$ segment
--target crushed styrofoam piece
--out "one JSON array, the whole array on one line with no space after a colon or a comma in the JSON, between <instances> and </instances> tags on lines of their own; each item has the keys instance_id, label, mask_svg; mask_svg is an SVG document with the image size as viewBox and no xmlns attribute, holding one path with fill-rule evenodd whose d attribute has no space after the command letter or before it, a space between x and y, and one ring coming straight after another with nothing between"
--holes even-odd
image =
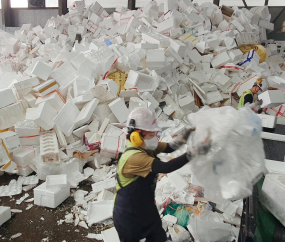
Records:
<instances>
[{"instance_id":1,"label":"crushed styrofoam piece","mask_svg":"<svg viewBox=\"0 0 285 242\"><path fill-rule=\"evenodd\" d=\"M165 215L162 219L168 223L171 224L176 224L177 222L177 218L174 216L167 214L169 215Z\"/></svg>"},{"instance_id":2,"label":"crushed styrofoam piece","mask_svg":"<svg viewBox=\"0 0 285 242\"><path fill-rule=\"evenodd\" d=\"M19 205L28 197L29 197L29 195L27 192L25 195L16 201L16 204Z\"/></svg>"},{"instance_id":3,"label":"crushed styrofoam piece","mask_svg":"<svg viewBox=\"0 0 285 242\"><path fill-rule=\"evenodd\" d=\"M77 224L80 226L84 228L88 229L88 227L86 223L84 222L86 221L81 221Z\"/></svg>"},{"instance_id":4,"label":"crushed styrofoam piece","mask_svg":"<svg viewBox=\"0 0 285 242\"><path fill-rule=\"evenodd\" d=\"M17 182L18 182L24 185L34 185L38 184L39 180L37 176L35 174L34 176L30 176L26 177L19 176Z\"/></svg>"},{"instance_id":5,"label":"crushed styrofoam piece","mask_svg":"<svg viewBox=\"0 0 285 242\"><path fill-rule=\"evenodd\" d=\"M35 201L34 200L34 198L31 198L26 200L23 202L27 202L27 203Z\"/></svg>"},{"instance_id":6,"label":"crushed styrofoam piece","mask_svg":"<svg viewBox=\"0 0 285 242\"><path fill-rule=\"evenodd\" d=\"M90 239L102 240L103 238L102 234L100 234L88 233L88 235L86 237Z\"/></svg>"},{"instance_id":7,"label":"crushed styrofoam piece","mask_svg":"<svg viewBox=\"0 0 285 242\"><path fill-rule=\"evenodd\" d=\"M11 212L14 213L22 213L22 210L16 209L11 209Z\"/></svg>"},{"instance_id":8,"label":"crushed styrofoam piece","mask_svg":"<svg viewBox=\"0 0 285 242\"><path fill-rule=\"evenodd\" d=\"M113 208L114 204L114 201L110 200L111 201L103 201L91 202L88 204L87 217L88 226L91 226L92 224L101 222L107 219L112 217Z\"/></svg>"},{"instance_id":9,"label":"crushed styrofoam piece","mask_svg":"<svg viewBox=\"0 0 285 242\"><path fill-rule=\"evenodd\" d=\"M108 179L104 181L94 183L93 185L92 183L92 188L94 192L99 192L105 190L103 189L107 189L114 188L116 186L116 182L115 178L110 178L112 179Z\"/></svg>"},{"instance_id":10,"label":"crushed styrofoam piece","mask_svg":"<svg viewBox=\"0 0 285 242\"><path fill-rule=\"evenodd\" d=\"M33 204L29 204L26 209L26 210L30 210L34 205Z\"/></svg>"},{"instance_id":11,"label":"crushed styrofoam piece","mask_svg":"<svg viewBox=\"0 0 285 242\"><path fill-rule=\"evenodd\" d=\"M4 186L0 186L0 197L3 196L11 196L19 194L22 192L22 184L13 179L13 180L10 181L9 185Z\"/></svg>"},{"instance_id":12,"label":"crushed styrofoam piece","mask_svg":"<svg viewBox=\"0 0 285 242\"><path fill-rule=\"evenodd\" d=\"M33 184L35 185L30 185L24 186L23 185L22 190L26 192L34 188L34 186L35 188L37 184Z\"/></svg>"},{"instance_id":13,"label":"crushed styrofoam piece","mask_svg":"<svg viewBox=\"0 0 285 242\"><path fill-rule=\"evenodd\" d=\"M116 227L112 227L112 228L102 231L101 234L104 242L118 242L120 241L119 236L115 228Z\"/></svg>"},{"instance_id":14,"label":"crushed styrofoam piece","mask_svg":"<svg viewBox=\"0 0 285 242\"><path fill-rule=\"evenodd\" d=\"M12 235L10 239L15 239L23 235L21 234L23 233L18 233L14 235Z\"/></svg>"}]
</instances>

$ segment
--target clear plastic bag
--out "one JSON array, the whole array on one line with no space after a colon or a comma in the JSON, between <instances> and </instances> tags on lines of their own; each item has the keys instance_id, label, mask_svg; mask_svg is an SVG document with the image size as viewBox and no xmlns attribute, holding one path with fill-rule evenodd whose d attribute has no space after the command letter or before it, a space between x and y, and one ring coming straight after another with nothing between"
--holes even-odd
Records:
<instances>
[{"instance_id":1,"label":"clear plastic bag","mask_svg":"<svg viewBox=\"0 0 285 242\"><path fill-rule=\"evenodd\" d=\"M205 197L209 198L212 202L222 203L226 200L236 200L244 198L251 195L253 186L263 174L265 169L264 160L265 158L261 136L262 128L260 118L248 108L244 108L237 110L231 107L225 107L213 109L205 107L196 113L188 115L189 122L196 128L196 132L192 135L188 143L189 146L196 146L206 139L211 139L212 146L207 155L197 156L190 162L191 168L197 179L205 187Z\"/></svg>"},{"instance_id":2,"label":"clear plastic bag","mask_svg":"<svg viewBox=\"0 0 285 242\"><path fill-rule=\"evenodd\" d=\"M209 220L201 219L197 217L193 216L191 216L189 224L187 227L194 238L196 242L197 241L206 242L204 241L211 242L221 242L232 241L231 229L231 225L226 223Z\"/></svg>"},{"instance_id":3,"label":"clear plastic bag","mask_svg":"<svg viewBox=\"0 0 285 242\"><path fill-rule=\"evenodd\" d=\"M183 227L176 224L172 227L169 226L168 229L171 236L172 241L175 242L187 242L192 241L190 237L190 233L184 228Z\"/></svg>"}]
</instances>

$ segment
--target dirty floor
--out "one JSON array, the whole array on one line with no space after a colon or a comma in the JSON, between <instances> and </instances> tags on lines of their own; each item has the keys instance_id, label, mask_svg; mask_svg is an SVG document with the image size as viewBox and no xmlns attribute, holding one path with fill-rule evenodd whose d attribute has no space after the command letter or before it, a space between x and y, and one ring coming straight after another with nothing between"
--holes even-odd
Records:
<instances>
[{"instance_id":1,"label":"dirty floor","mask_svg":"<svg viewBox=\"0 0 285 242\"><path fill-rule=\"evenodd\" d=\"M43 241L54 242L63 242L61 241L71 242L98 241L98 240L85 238L88 233L101 233L101 231L110 228L100 224L94 225L88 229L88 230L79 226L74 227L74 224L69 224L65 223L58 225L57 221L65 219L65 215L71 212L72 207L76 204L72 196L65 200L61 205L54 209L47 208L34 205L30 210L26 210L27 206L32 203L23 202L19 205L16 204L16 200L23 196L26 192L23 191L20 195L16 195L12 197L0 197L0 206L8 206L12 209L19 209L23 212L12 215L12 218L5 223L0 228L0 241L6 241L10 240L11 236L22 232L22 236L12 240L16 242L39 242ZM18 175L9 175L5 174L0 177L0 185L8 185L11 179L18 179ZM91 184L87 181L80 183L79 188L91 192ZM33 198L33 189L27 192L30 196L27 199Z\"/></svg>"}]
</instances>

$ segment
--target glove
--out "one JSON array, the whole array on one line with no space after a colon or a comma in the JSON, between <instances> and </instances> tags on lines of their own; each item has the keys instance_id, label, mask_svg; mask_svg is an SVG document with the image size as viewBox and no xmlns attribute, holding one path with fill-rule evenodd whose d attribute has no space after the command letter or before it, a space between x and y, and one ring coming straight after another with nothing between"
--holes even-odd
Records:
<instances>
[{"instance_id":1,"label":"glove","mask_svg":"<svg viewBox=\"0 0 285 242\"><path fill-rule=\"evenodd\" d=\"M185 130L182 134L174 138L169 144L170 148L173 148L171 149L176 150L183 145L186 144L189 137L192 132L195 131L195 128L193 128Z\"/></svg>"},{"instance_id":2,"label":"glove","mask_svg":"<svg viewBox=\"0 0 285 242\"><path fill-rule=\"evenodd\" d=\"M261 104L262 106L263 100L258 100L254 102L256 103L255 104L260 106Z\"/></svg>"},{"instance_id":3,"label":"glove","mask_svg":"<svg viewBox=\"0 0 285 242\"><path fill-rule=\"evenodd\" d=\"M210 150L212 146L211 142L212 141L208 139L206 140L195 147L193 148L188 149L186 153L186 156L189 161L193 159L193 157L197 156L206 155Z\"/></svg>"}]
</instances>

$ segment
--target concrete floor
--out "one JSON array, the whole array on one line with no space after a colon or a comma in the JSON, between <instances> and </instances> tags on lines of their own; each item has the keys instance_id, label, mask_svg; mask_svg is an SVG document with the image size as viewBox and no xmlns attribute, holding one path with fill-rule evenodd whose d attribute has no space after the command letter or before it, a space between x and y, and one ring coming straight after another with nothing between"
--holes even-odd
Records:
<instances>
[{"instance_id":1,"label":"concrete floor","mask_svg":"<svg viewBox=\"0 0 285 242\"><path fill-rule=\"evenodd\" d=\"M12 240L16 242L33 242L48 241L61 242L65 240L66 242L81 241L79 242L88 241L99 241L94 239L87 239L86 237L88 233L102 233L100 232L110 227L106 226L105 228L103 224L94 225L88 229L88 230L79 226L74 227L74 224L69 224L63 223L62 225L58 225L57 221L65 219L65 215L71 212L72 207L76 204L72 196L65 200L61 205L54 209L47 208L34 205L30 210L26 210L29 203L23 202L19 205L16 205L16 200L23 196L26 192L22 192L22 194L11 197L0 197L0 206L8 206L14 209L18 209L22 210L22 213L12 215L12 218L0 227L0 241L8 241L13 234L22 233L22 236ZM11 179L18 179L18 175L9 175L5 174L0 177L0 185L8 185ZM79 188L84 190L91 191L91 184L88 181L80 183ZM29 195L28 199L33 197L33 189L27 192Z\"/></svg>"}]
</instances>

